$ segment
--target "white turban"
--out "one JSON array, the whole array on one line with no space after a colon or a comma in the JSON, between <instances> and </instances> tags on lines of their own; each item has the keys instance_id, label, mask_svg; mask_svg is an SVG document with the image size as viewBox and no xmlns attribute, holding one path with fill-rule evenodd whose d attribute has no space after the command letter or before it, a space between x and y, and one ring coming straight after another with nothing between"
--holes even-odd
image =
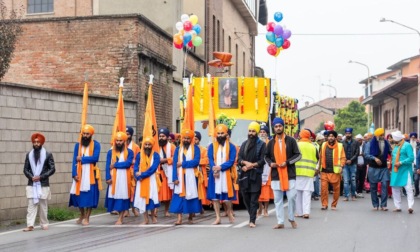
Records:
<instances>
[{"instance_id":1,"label":"white turban","mask_svg":"<svg viewBox=\"0 0 420 252\"><path fill-rule=\"evenodd\" d=\"M363 139L363 136L361 134L357 134L359 135L356 135L355 139L358 140L359 139Z\"/></svg>"},{"instance_id":2,"label":"white turban","mask_svg":"<svg viewBox=\"0 0 420 252\"><path fill-rule=\"evenodd\" d=\"M398 142L402 140L403 138L404 140L404 135L400 132L402 131L396 131L391 133L393 140Z\"/></svg>"}]
</instances>

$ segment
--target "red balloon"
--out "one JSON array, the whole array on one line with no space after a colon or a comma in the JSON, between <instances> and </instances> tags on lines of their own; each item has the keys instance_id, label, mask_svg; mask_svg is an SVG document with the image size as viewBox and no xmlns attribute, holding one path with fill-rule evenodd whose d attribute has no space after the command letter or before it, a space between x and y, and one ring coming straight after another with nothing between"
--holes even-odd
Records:
<instances>
[{"instance_id":1,"label":"red balloon","mask_svg":"<svg viewBox=\"0 0 420 252\"><path fill-rule=\"evenodd\" d=\"M192 41L189 41L187 45L190 49L191 47L192 49L193 45Z\"/></svg>"},{"instance_id":2,"label":"red balloon","mask_svg":"<svg viewBox=\"0 0 420 252\"><path fill-rule=\"evenodd\" d=\"M183 26L185 31L190 31L192 28L193 27L191 22L189 21L185 21L187 22L184 22Z\"/></svg>"},{"instance_id":3,"label":"red balloon","mask_svg":"<svg viewBox=\"0 0 420 252\"><path fill-rule=\"evenodd\" d=\"M333 123L334 122L328 121L324 123L324 129L328 131L334 130L335 126L335 124Z\"/></svg>"},{"instance_id":4,"label":"red balloon","mask_svg":"<svg viewBox=\"0 0 420 252\"><path fill-rule=\"evenodd\" d=\"M266 27L268 32L273 32L274 30L274 28L276 24L273 22L268 22Z\"/></svg>"},{"instance_id":5,"label":"red balloon","mask_svg":"<svg viewBox=\"0 0 420 252\"><path fill-rule=\"evenodd\" d=\"M175 48L180 49L182 49L183 45L182 43L180 44L176 44L175 42L173 43Z\"/></svg>"},{"instance_id":6,"label":"red balloon","mask_svg":"<svg viewBox=\"0 0 420 252\"><path fill-rule=\"evenodd\" d=\"M289 40L284 40L283 45L282 44L283 49L288 49L290 46L291 45Z\"/></svg>"},{"instance_id":7,"label":"red balloon","mask_svg":"<svg viewBox=\"0 0 420 252\"><path fill-rule=\"evenodd\" d=\"M267 47L267 51L270 55L275 56L277 53L277 47L273 44L272 44Z\"/></svg>"}]
</instances>

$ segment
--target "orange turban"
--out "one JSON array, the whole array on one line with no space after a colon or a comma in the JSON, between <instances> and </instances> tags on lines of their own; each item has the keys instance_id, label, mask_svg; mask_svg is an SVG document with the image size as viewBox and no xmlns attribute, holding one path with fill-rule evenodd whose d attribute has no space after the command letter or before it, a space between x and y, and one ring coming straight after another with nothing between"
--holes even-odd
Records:
<instances>
[{"instance_id":1,"label":"orange turban","mask_svg":"<svg viewBox=\"0 0 420 252\"><path fill-rule=\"evenodd\" d=\"M308 130L304 129L299 133L300 138L303 139L309 139L311 136L311 134Z\"/></svg>"},{"instance_id":2,"label":"orange turban","mask_svg":"<svg viewBox=\"0 0 420 252\"><path fill-rule=\"evenodd\" d=\"M153 138L148 136L149 137L147 137L143 139L143 143L149 143L153 146L155 142Z\"/></svg>"},{"instance_id":3,"label":"orange turban","mask_svg":"<svg viewBox=\"0 0 420 252\"><path fill-rule=\"evenodd\" d=\"M374 131L374 135L378 137L379 136L384 135L385 132L383 128L378 128Z\"/></svg>"},{"instance_id":4,"label":"orange turban","mask_svg":"<svg viewBox=\"0 0 420 252\"><path fill-rule=\"evenodd\" d=\"M38 132L37 132L33 134L32 133L31 139L32 143L36 140L34 139L38 139L40 141L41 145L43 145L45 141L45 136Z\"/></svg>"},{"instance_id":5,"label":"orange turban","mask_svg":"<svg viewBox=\"0 0 420 252\"><path fill-rule=\"evenodd\" d=\"M192 139L194 138L195 134L195 132L189 129L183 129L181 132L181 136L183 137L187 136L191 138Z\"/></svg>"},{"instance_id":6,"label":"orange turban","mask_svg":"<svg viewBox=\"0 0 420 252\"><path fill-rule=\"evenodd\" d=\"M226 125L222 124L218 124L216 127L216 133L223 132L223 133L227 133L228 131L228 127Z\"/></svg>"},{"instance_id":7,"label":"orange turban","mask_svg":"<svg viewBox=\"0 0 420 252\"><path fill-rule=\"evenodd\" d=\"M115 138L115 140L121 140L126 141L128 137L126 133L124 132L120 132L122 131L118 132L117 131Z\"/></svg>"},{"instance_id":8,"label":"orange turban","mask_svg":"<svg viewBox=\"0 0 420 252\"><path fill-rule=\"evenodd\" d=\"M90 124L86 124L82 127L82 131L80 132L84 133L88 133L92 135L93 135L95 130L94 130L93 126L89 125Z\"/></svg>"}]
</instances>

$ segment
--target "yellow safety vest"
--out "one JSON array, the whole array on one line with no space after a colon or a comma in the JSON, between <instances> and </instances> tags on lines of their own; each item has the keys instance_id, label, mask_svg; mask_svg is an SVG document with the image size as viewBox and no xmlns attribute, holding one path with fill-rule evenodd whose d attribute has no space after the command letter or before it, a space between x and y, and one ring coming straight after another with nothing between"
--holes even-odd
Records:
<instances>
[{"instance_id":1,"label":"yellow safety vest","mask_svg":"<svg viewBox=\"0 0 420 252\"><path fill-rule=\"evenodd\" d=\"M340 173L341 163L341 156L343 148L343 147L342 143L337 143L338 145L338 153L339 151L338 156L339 164L337 165L334 164L333 168L333 172L338 174ZM325 144L329 144L326 142L325 141L322 145L321 149L323 149L323 145ZM321 171L323 168L321 163L321 165ZM334 155L334 149L333 151L333 157ZM325 155L324 152L323 155Z\"/></svg>"},{"instance_id":2,"label":"yellow safety vest","mask_svg":"<svg viewBox=\"0 0 420 252\"><path fill-rule=\"evenodd\" d=\"M317 150L315 146L312 143L308 142L298 142L298 146L300 150L302 157L295 165L296 167L296 175L299 176L314 177L317 163L316 154Z\"/></svg>"}]
</instances>

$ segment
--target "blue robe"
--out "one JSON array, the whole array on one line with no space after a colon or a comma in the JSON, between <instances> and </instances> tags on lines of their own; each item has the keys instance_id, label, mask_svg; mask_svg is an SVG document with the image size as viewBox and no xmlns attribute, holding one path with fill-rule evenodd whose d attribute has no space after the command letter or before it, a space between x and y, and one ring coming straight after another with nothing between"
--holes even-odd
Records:
<instances>
[{"instance_id":1,"label":"blue robe","mask_svg":"<svg viewBox=\"0 0 420 252\"><path fill-rule=\"evenodd\" d=\"M174 193L170 205L169 212L174 213L181 214L200 213L202 209L201 201L198 197L193 199L187 200L183 197L179 196L179 194ZM192 169L196 168L199 164L200 160L200 149L198 146L191 144L190 147L194 145L194 159L187 161L185 161L185 155L183 155L182 168L185 169ZM178 180L178 176L177 167L178 160L180 147L177 147L174 154L173 159L173 181ZM197 188L198 190L198 181L196 178ZM185 183L185 175L183 180Z\"/></svg>"},{"instance_id":2,"label":"blue robe","mask_svg":"<svg viewBox=\"0 0 420 252\"><path fill-rule=\"evenodd\" d=\"M110 212L114 211L121 212L129 209L130 207L130 197L127 198L129 199L119 199L109 198L108 195L108 191L112 189L112 185L113 184L109 185L108 186L105 199L105 208L107 208L107 211ZM131 149L127 149L128 153L127 159L123 162L116 162L115 161L114 168L119 169L123 169L125 170L130 169L134 155L133 151ZM106 180L110 180L112 178L111 176L111 172L110 168L112 157L112 149L110 149L107 154L106 167Z\"/></svg>"},{"instance_id":3,"label":"blue robe","mask_svg":"<svg viewBox=\"0 0 420 252\"><path fill-rule=\"evenodd\" d=\"M233 184L232 182L232 191L234 192L234 196L232 197L228 197L228 193L224 193L218 194L215 193L215 179L213 173L213 168L216 164L214 155L213 154L213 143L209 145L208 151L208 155L210 167L209 176L208 174L209 181L208 179L207 198L209 200L216 200L214 199L223 200L236 200L236 195ZM234 166L235 161L236 157L236 146L231 143L229 143L229 158L225 162L221 164L221 171L226 171ZM237 167L233 167L234 170Z\"/></svg>"},{"instance_id":4,"label":"blue robe","mask_svg":"<svg viewBox=\"0 0 420 252\"><path fill-rule=\"evenodd\" d=\"M396 186L401 187L406 186L407 182L408 176L413 176L412 164L414 161L414 156L412 147L409 143L405 142L404 142L401 148L399 161L401 162L401 167L400 165L397 172L394 171L394 165L396 157L398 150L399 146L395 146L392 153L392 169L390 186Z\"/></svg>"},{"instance_id":5,"label":"blue robe","mask_svg":"<svg viewBox=\"0 0 420 252\"><path fill-rule=\"evenodd\" d=\"M70 194L69 205L70 206L78 207L83 208L97 208L98 203L100 194L98 187L98 181L99 180L95 179L95 184L91 184L89 192L80 192L80 195ZM92 164L95 166L99 160L100 152L101 148L100 143L93 139L94 143L94 148L92 156L82 156L81 160L81 164ZM77 157L79 154L79 143L76 143L74 149L73 161L72 166L72 177L77 176ZM96 172L94 172L94 176L96 177Z\"/></svg>"},{"instance_id":6,"label":"blue robe","mask_svg":"<svg viewBox=\"0 0 420 252\"><path fill-rule=\"evenodd\" d=\"M153 162L152 166L147 169L146 171L142 172L140 176L135 176L135 174L139 171L139 167L141 159L141 152L136 155L136 158L134 166L134 175L137 181L146 178L147 178L153 175L154 177L160 162L160 156L157 152L153 152ZM149 204L146 205L146 210L152 210L159 207L160 203L159 202L155 202L151 199L149 199ZM136 193L137 191L138 190L133 191ZM137 182L136 185L137 187Z\"/></svg>"}]
</instances>

